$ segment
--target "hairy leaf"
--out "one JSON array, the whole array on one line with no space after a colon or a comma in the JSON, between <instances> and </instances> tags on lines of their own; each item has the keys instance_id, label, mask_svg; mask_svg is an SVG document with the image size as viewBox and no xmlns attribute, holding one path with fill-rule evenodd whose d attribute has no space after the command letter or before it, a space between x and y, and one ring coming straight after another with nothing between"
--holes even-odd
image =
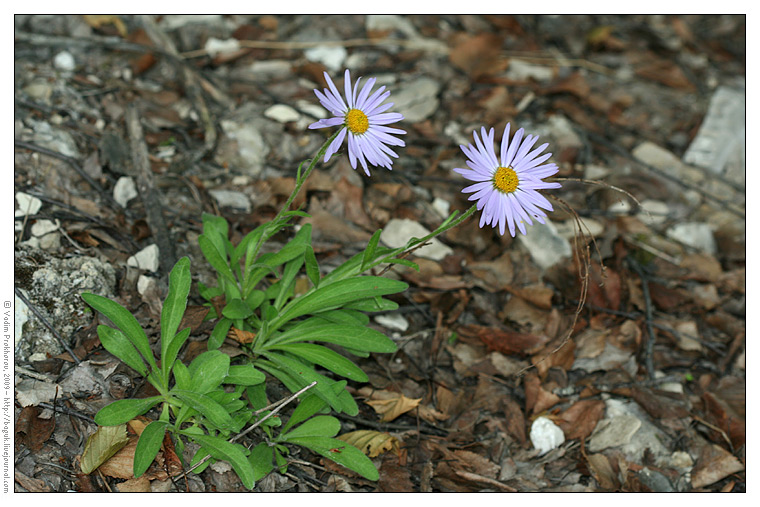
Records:
<instances>
[{"instance_id":1,"label":"hairy leaf","mask_svg":"<svg viewBox=\"0 0 760 507\"><path fill-rule=\"evenodd\" d=\"M255 485L254 471L244 451L245 448L239 445L233 444L221 438L203 435L190 435L190 438L203 446L214 458L226 460L230 463L245 487L252 490Z\"/></svg>"},{"instance_id":2,"label":"hairy leaf","mask_svg":"<svg viewBox=\"0 0 760 507\"><path fill-rule=\"evenodd\" d=\"M147 376L148 370L140 354L121 331L104 325L98 325L97 332L103 347L133 369L142 375Z\"/></svg>"},{"instance_id":3,"label":"hairy leaf","mask_svg":"<svg viewBox=\"0 0 760 507\"><path fill-rule=\"evenodd\" d=\"M146 426L140 435L135 451L133 469L134 477L140 477L149 467L154 460L160 449L166 431L167 423L163 421L153 421Z\"/></svg>"},{"instance_id":4,"label":"hairy leaf","mask_svg":"<svg viewBox=\"0 0 760 507\"><path fill-rule=\"evenodd\" d=\"M102 408L96 415L94 419L97 424L101 426L113 426L125 423L137 416L145 413L162 400L159 395L154 397L139 399L126 399L118 400Z\"/></svg>"},{"instance_id":5,"label":"hairy leaf","mask_svg":"<svg viewBox=\"0 0 760 507\"><path fill-rule=\"evenodd\" d=\"M300 437L289 439L288 442L306 447L323 456L358 473L367 479L373 481L378 480L379 476L378 472L371 460L354 446L344 441L333 438L317 436L311 436L309 437Z\"/></svg>"}]
</instances>

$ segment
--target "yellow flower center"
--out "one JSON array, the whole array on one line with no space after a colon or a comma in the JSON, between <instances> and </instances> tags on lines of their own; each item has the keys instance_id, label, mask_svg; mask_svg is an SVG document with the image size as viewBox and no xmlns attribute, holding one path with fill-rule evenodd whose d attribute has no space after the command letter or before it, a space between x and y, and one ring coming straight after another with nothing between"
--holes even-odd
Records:
<instances>
[{"instance_id":1,"label":"yellow flower center","mask_svg":"<svg viewBox=\"0 0 760 507\"><path fill-rule=\"evenodd\" d=\"M346 115L346 126L353 134L363 134L369 129L369 121L367 115L359 109L350 109Z\"/></svg>"},{"instance_id":2,"label":"yellow flower center","mask_svg":"<svg viewBox=\"0 0 760 507\"><path fill-rule=\"evenodd\" d=\"M498 167L492 179L494 188L506 194L514 192L517 188L519 183L519 179L515 171L510 167Z\"/></svg>"}]
</instances>

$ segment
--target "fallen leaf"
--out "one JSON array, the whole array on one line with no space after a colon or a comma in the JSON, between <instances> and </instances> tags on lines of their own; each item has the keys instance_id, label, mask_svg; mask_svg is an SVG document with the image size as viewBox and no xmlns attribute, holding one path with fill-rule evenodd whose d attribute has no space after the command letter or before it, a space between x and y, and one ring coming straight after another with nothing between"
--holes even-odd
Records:
<instances>
[{"instance_id":1,"label":"fallen leaf","mask_svg":"<svg viewBox=\"0 0 760 507\"><path fill-rule=\"evenodd\" d=\"M256 333L251 332L239 329L233 326L231 326L229 331L226 337L233 339L242 344L252 343L256 335Z\"/></svg>"},{"instance_id":2,"label":"fallen leaf","mask_svg":"<svg viewBox=\"0 0 760 507\"><path fill-rule=\"evenodd\" d=\"M359 393L370 397L370 400L364 401L382 416L380 421L389 422L394 420L401 415L417 407L422 399L414 399L408 398L401 393L384 390L380 391L365 387L358 391Z\"/></svg>"},{"instance_id":3,"label":"fallen leaf","mask_svg":"<svg viewBox=\"0 0 760 507\"><path fill-rule=\"evenodd\" d=\"M545 390L541 385L541 381L535 373L530 372L525 375L524 380L526 407L526 413L530 415L542 413L549 408L555 405L560 399L557 395Z\"/></svg>"},{"instance_id":4,"label":"fallen leaf","mask_svg":"<svg viewBox=\"0 0 760 507\"><path fill-rule=\"evenodd\" d=\"M609 491L616 490L619 486L619 482L607 457L602 454L591 454L586 457L589 465L589 469L594 479L598 482L601 489Z\"/></svg>"},{"instance_id":5,"label":"fallen leaf","mask_svg":"<svg viewBox=\"0 0 760 507\"><path fill-rule=\"evenodd\" d=\"M400 447L398 439L388 433L371 430L359 430L337 436L337 438L350 444L356 447L372 459L385 452L394 451L398 454L400 453Z\"/></svg>"},{"instance_id":6,"label":"fallen leaf","mask_svg":"<svg viewBox=\"0 0 760 507\"><path fill-rule=\"evenodd\" d=\"M582 400L575 403L559 416L558 422L567 440L575 439L577 438L582 440L589 436L593 431L597 424L604 414L605 404L602 400Z\"/></svg>"},{"instance_id":7,"label":"fallen leaf","mask_svg":"<svg viewBox=\"0 0 760 507\"><path fill-rule=\"evenodd\" d=\"M14 471L14 480L22 487L31 493L51 492L52 490L43 479L31 478L18 471Z\"/></svg>"},{"instance_id":8,"label":"fallen leaf","mask_svg":"<svg viewBox=\"0 0 760 507\"><path fill-rule=\"evenodd\" d=\"M687 398L683 394L636 386L630 388L630 396L648 413L656 419L681 418L689 416L689 404Z\"/></svg>"},{"instance_id":9,"label":"fallen leaf","mask_svg":"<svg viewBox=\"0 0 760 507\"><path fill-rule=\"evenodd\" d=\"M143 475L142 477L129 479L117 485L116 486L119 492L128 493L132 493L151 492L151 482Z\"/></svg>"},{"instance_id":10,"label":"fallen leaf","mask_svg":"<svg viewBox=\"0 0 760 507\"><path fill-rule=\"evenodd\" d=\"M399 460L390 456L384 456L381 465L378 469L379 477L377 485L379 492L388 492L407 493L415 491L414 485L411 479L411 471L409 467L399 465Z\"/></svg>"},{"instance_id":11,"label":"fallen leaf","mask_svg":"<svg viewBox=\"0 0 760 507\"><path fill-rule=\"evenodd\" d=\"M583 75L578 72L574 72L574 73L554 84L545 90L545 93L549 94L562 93L569 93L581 99L583 99L587 97L590 91L590 87L583 76Z\"/></svg>"},{"instance_id":12,"label":"fallen leaf","mask_svg":"<svg viewBox=\"0 0 760 507\"><path fill-rule=\"evenodd\" d=\"M203 322L205 318L210 311L209 307L197 305L189 305L186 309L178 329L182 330L188 327L191 327L191 334L193 334Z\"/></svg>"},{"instance_id":13,"label":"fallen leaf","mask_svg":"<svg viewBox=\"0 0 760 507\"><path fill-rule=\"evenodd\" d=\"M103 463L99 467L100 472L111 477L123 479L129 479L134 478L133 469L134 471L134 456L139 437L130 437L128 443Z\"/></svg>"},{"instance_id":14,"label":"fallen leaf","mask_svg":"<svg viewBox=\"0 0 760 507\"><path fill-rule=\"evenodd\" d=\"M744 466L737 458L721 447L713 444L708 444L704 446L691 474L691 483L694 488L701 488L712 484L732 474L744 470Z\"/></svg>"},{"instance_id":15,"label":"fallen leaf","mask_svg":"<svg viewBox=\"0 0 760 507\"><path fill-rule=\"evenodd\" d=\"M55 427L55 418L44 419L39 417L40 413L40 408L29 406L22 409L15 424L16 445L22 444L31 451L36 452L40 451L45 443L52 434Z\"/></svg>"},{"instance_id":16,"label":"fallen leaf","mask_svg":"<svg viewBox=\"0 0 760 507\"><path fill-rule=\"evenodd\" d=\"M122 424L117 426L102 426L95 432L88 439L83 452L80 465L83 473L87 474L91 473L126 445L129 441L126 430L126 425Z\"/></svg>"},{"instance_id":17,"label":"fallen leaf","mask_svg":"<svg viewBox=\"0 0 760 507\"><path fill-rule=\"evenodd\" d=\"M518 354L523 355L528 355L538 351L548 342L548 338L544 336L539 336L527 333L521 333L496 329L494 328L482 327L478 332L477 336L488 348L489 351L496 351L506 355Z\"/></svg>"},{"instance_id":18,"label":"fallen leaf","mask_svg":"<svg viewBox=\"0 0 760 507\"><path fill-rule=\"evenodd\" d=\"M636 75L642 78L651 80L673 88L679 89L690 92L696 91L693 83L688 79L679 66L668 60L650 57L645 59L645 63L636 70Z\"/></svg>"},{"instance_id":19,"label":"fallen leaf","mask_svg":"<svg viewBox=\"0 0 760 507\"><path fill-rule=\"evenodd\" d=\"M502 37L496 34L483 33L476 35L462 34L459 41L449 54L449 59L454 66L467 73L472 78L495 73L505 68L507 62L500 60Z\"/></svg>"},{"instance_id":20,"label":"fallen leaf","mask_svg":"<svg viewBox=\"0 0 760 507\"><path fill-rule=\"evenodd\" d=\"M25 379L15 386L16 398L19 403L22 407L35 406L42 402L48 403L52 401L58 394L62 392L59 385L51 382L46 382L34 379Z\"/></svg>"},{"instance_id":21,"label":"fallen leaf","mask_svg":"<svg viewBox=\"0 0 760 507\"><path fill-rule=\"evenodd\" d=\"M126 37L128 32L125 23L116 15L82 15L86 23L93 28L100 28L106 25L113 25L122 37Z\"/></svg>"}]
</instances>

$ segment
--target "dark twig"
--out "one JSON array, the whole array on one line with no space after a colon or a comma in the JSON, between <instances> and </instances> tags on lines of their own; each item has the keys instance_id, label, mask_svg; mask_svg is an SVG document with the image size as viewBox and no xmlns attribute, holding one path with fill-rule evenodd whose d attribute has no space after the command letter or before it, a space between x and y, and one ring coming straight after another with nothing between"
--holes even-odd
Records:
<instances>
[{"instance_id":1,"label":"dark twig","mask_svg":"<svg viewBox=\"0 0 760 507\"><path fill-rule=\"evenodd\" d=\"M43 408L51 409L56 412L76 417L91 423L96 424L93 418L71 409L64 406L54 405L44 402L40 402L38 405Z\"/></svg>"},{"instance_id":2,"label":"dark twig","mask_svg":"<svg viewBox=\"0 0 760 507\"><path fill-rule=\"evenodd\" d=\"M629 263L634 270L641 279L643 296L645 301L645 318L647 329L648 337L645 349L645 363L649 379L654 379L653 351L654 343L656 336L654 330L652 319L652 305L647 276L638 262L631 257L628 257Z\"/></svg>"},{"instance_id":3,"label":"dark twig","mask_svg":"<svg viewBox=\"0 0 760 507\"><path fill-rule=\"evenodd\" d=\"M432 435L445 436L449 434L449 430L447 430L431 426L427 423L423 426L417 427L417 425L408 425L386 422L378 422L341 413L336 415L340 419L346 420L382 431L386 431L390 429L402 431L420 431L418 432Z\"/></svg>"},{"instance_id":4,"label":"dark twig","mask_svg":"<svg viewBox=\"0 0 760 507\"><path fill-rule=\"evenodd\" d=\"M146 220L160 251L160 268L163 273L169 273L176 260L176 255L173 242L164 218L161 204L162 199L155 187L146 144L144 139L142 127L137 109L134 104L129 104L126 113L126 120L132 154L133 169L136 177L139 193L144 205L146 216Z\"/></svg>"},{"instance_id":5,"label":"dark twig","mask_svg":"<svg viewBox=\"0 0 760 507\"><path fill-rule=\"evenodd\" d=\"M24 295L17 287L14 287L14 292L17 297L22 300L25 305L30 309L51 332L59 343L78 365L81 361L57 331L37 309Z\"/></svg>"}]
</instances>

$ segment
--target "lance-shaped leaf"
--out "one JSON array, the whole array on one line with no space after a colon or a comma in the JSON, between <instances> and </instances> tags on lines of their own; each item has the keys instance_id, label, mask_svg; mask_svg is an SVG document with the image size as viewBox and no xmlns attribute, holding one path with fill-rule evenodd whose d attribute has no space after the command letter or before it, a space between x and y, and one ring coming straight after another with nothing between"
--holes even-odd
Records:
<instances>
[{"instance_id":1,"label":"lance-shaped leaf","mask_svg":"<svg viewBox=\"0 0 760 507\"><path fill-rule=\"evenodd\" d=\"M188 436L204 447L214 458L228 461L232 466L243 484L247 488L252 490L255 485L254 471L245 453L242 446L230 443L221 438L204 435L190 435Z\"/></svg>"},{"instance_id":2,"label":"lance-shaped leaf","mask_svg":"<svg viewBox=\"0 0 760 507\"><path fill-rule=\"evenodd\" d=\"M173 363L173 358L170 365L166 363L167 351L174 340L186 309L191 282L190 267L190 260L186 257L182 257L172 269L169 276L169 290L163 305L161 315L161 344L162 370L166 378Z\"/></svg>"},{"instance_id":3,"label":"lance-shaped leaf","mask_svg":"<svg viewBox=\"0 0 760 507\"><path fill-rule=\"evenodd\" d=\"M317 364L343 377L359 382L368 382L368 377L361 369L348 359L332 350L320 345L305 343L293 343L291 344L281 344L276 346L277 349L282 350L306 360L312 363Z\"/></svg>"},{"instance_id":4,"label":"lance-shaped leaf","mask_svg":"<svg viewBox=\"0 0 760 507\"><path fill-rule=\"evenodd\" d=\"M281 434L280 438L286 441L292 438L316 436L333 437L339 432L341 427L339 420L334 417L325 415L320 415L312 418L286 433Z\"/></svg>"},{"instance_id":5,"label":"lance-shaped leaf","mask_svg":"<svg viewBox=\"0 0 760 507\"><path fill-rule=\"evenodd\" d=\"M135 347L130 342L122 332L116 329L103 325L98 325L97 332L103 347L126 364L139 373L144 376L148 376L148 370L145 363Z\"/></svg>"},{"instance_id":6,"label":"lance-shaped leaf","mask_svg":"<svg viewBox=\"0 0 760 507\"><path fill-rule=\"evenodd\" d=\"M82 297L86 303L104 315L109 319L122 331L152 369L157 371L157 366L146 335L136 318L127 310L117 303L104 297L95 294L87 293L82 293Z\"/></svg>"},{"instance_id":7,"label":"lance-shaped leaf","mask_svg":"<svg viewBox=\"0 0 760 507\"><path fill-rule=\"evenodd\" d=\"M161 447L165 434L167 423L163 421L153 421L144 428L139 438L135 451L133 466L134 477L139 477L146 471L157 455Z\"/></svg>"},{"instance_id":8,"label":"lance-shaped leaf","mask_svg":"<svg viewBox=\"0 0 760 507\"><path fill-rule=\"evenodd\" d=\"M125 423L137 416L145 413L162 400L159 395L154 397L139 399L126 399L118 400L102 408L96 415L94 419L97 424L101 426L113 426Z\"/></svg>"},{"instance_id":9,"label":"lance-shaped leaf","mask_svg":"<svg viewBox=\"0 0 760 507\"><path fill-rule=\"evenodd\" d=\"M288 442L306 447L323 456L358 473L367 479L373 481L378 480L379 476L378 472L371 460L359 450L351 444L335 438L316 436L309 436L307 437L295 437L288 440Z\"/></svg>"},{"instance_id":10,"label":"lance-shaped leaf","mask_svg":"<svg viewBox=\"0 0 760 507\"><path fill-rule=\"evenodd\" d=\"M380 353L390 353L395 352L397 348L394 342L382 333L368 327L348 324L336 324L327 323L312 325L301 325L297 328L291 329L272 339L263 345L263 349L280 347L280 345L300 342L315 341L330 343L355 350Z\"/></svg>"},{"instance_id":11,"label":"lance-shaped leaf","mask_svg":"<svg viewBox=\"0 0 760 507\"><path fill-rule=\"evenodd\" d=\"M222 429L229 428L232 424L232 420L228 412L218 403L207 396L191 391L187 391L176 389L171 392L183 402L206 418L214 425Z\"/></svg>"},{"instance_id":12,"label":"lance-shaped leaf","mask_svg":"<svg viewBox=\"0 0 760 507\"><path fill-rule=\"evenodd\" d=\"M188 368L191 378L191 390L197 393L204 394L209 392L221 384L229 370L230 362L230 357L217 350L213 350L202 353L192 361Z\"/></svg>"}]
</instances>

